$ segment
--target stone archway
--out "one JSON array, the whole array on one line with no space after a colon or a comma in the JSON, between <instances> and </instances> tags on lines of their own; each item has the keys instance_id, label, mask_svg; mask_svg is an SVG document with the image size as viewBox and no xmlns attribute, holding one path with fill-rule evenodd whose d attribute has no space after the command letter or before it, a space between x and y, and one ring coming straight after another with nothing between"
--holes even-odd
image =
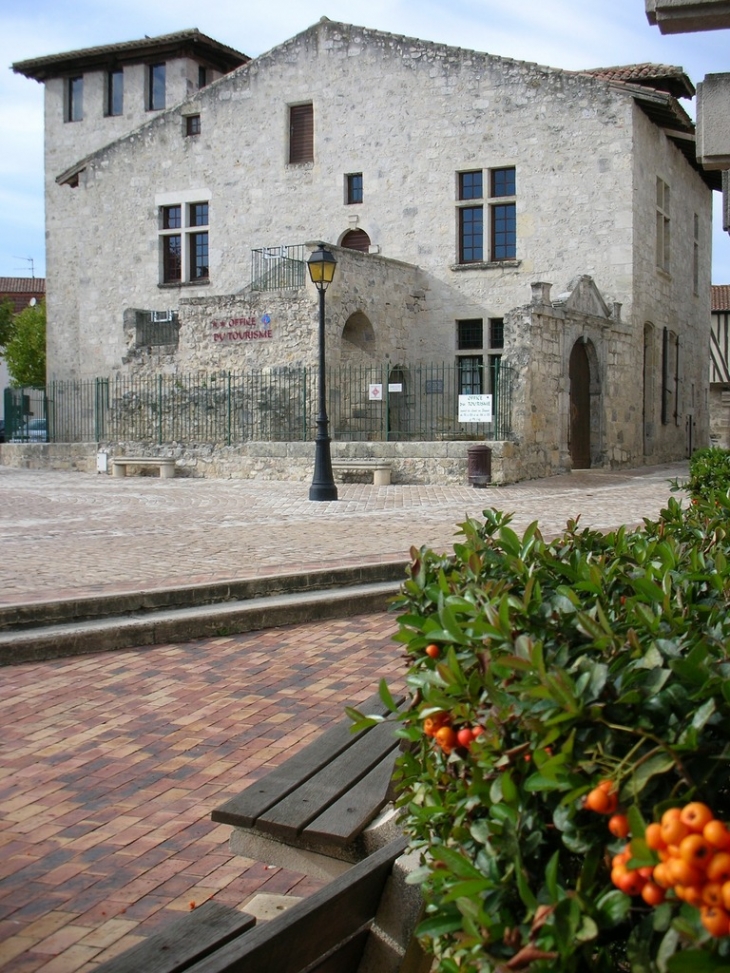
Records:
<instances>
[{"instance_id":1,"label":"stone archway","mask_svg":"<svg viewBox=\"0 0 730 973\"><path fill-rule=\"evenodd\" d=\"M340 358L343 363L359 362L374 359L376 354L376 343L374 329L368 317L360 310L350 315L345 324L341 335L340 352Z\"/></svg>"},{"instance_id":2,"label":"stone archway","mask_svg":"<svg viewBox=\"0 0 730 973\"><path fill-rule=\"evenodd\" d=\"M569 359L570 403L569 439L568 445L573 469L589 469L593 464L593 457L600 455L601 410L601 392L598 376L597 357L595 347L589 339L581 338L573 345Z\"/></svg>"}]
</instances>

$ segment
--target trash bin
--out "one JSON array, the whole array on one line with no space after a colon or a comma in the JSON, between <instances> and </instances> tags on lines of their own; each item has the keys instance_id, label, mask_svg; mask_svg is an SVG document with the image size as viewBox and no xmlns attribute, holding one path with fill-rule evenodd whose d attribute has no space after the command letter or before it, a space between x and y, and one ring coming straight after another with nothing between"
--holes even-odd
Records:
<instances>
[{"instance_id":1,"label":"trash bin","mask_svg":"<svg viewBox=\"0 0 730 973\"><path fill-rule=\"evenodd\" d=\"M468 457L468 479L470 484L474 487L485 487L491 480L491 449L484 445L472 445L467 449Z\"/></svg>"}]
</instances>

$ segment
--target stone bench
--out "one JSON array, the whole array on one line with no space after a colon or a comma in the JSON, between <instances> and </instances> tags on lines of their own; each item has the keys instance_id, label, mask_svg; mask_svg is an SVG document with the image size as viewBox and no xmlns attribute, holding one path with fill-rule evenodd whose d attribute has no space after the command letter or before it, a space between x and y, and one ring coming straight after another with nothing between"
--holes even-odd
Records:
<instances>
[{"instance_id":1,"label":"stone bench","mask_svg":"<svg viewBox=\"0 0 730 973\"><path fill-rule=\"evenodd\" d=\"M360 459L333 459L332 464L333 472L337 470L344 471L365 471L373 473L373 481L374 485L391 485L391 469L392 465L391 461Z\"/></svg>"},{"instance_id":2,"label":"stone bench","mask_svg":"<svg viewBox=\"0 0 730 973\"><path fill-rule=\"evenodd\" d=\"M164 457L114 457L112 460L112 475L115 477L125 477L127 472L127 467L132 466L147 466L159 468L160 474L160 478L173 478L175 473L175 459Z\"/></svg>"}]
</instances>

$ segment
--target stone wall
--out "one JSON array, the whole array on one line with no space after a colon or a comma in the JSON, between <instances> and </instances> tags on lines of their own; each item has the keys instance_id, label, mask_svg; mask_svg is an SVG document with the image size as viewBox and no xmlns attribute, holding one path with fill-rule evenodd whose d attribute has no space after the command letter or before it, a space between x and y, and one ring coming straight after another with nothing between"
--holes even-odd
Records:
<instances>
[{"instance_id":1,"label":"stone wall","mask_svg":"<svg viewBox=\"0 0 730 973\"><path fill-rule=\"evenodd\" d=\"M230 478L310 482L314 465L314 443L251 443L228 447L199 445L182 447L178 445L152 447L147 443L128 442L93 444L0 444L0 466L28 469L47 469L97 473L97 452L107 452L109 473L113 455L173 456L177 461L177 476L196 478ZM332 443L332 458L374 458L392 460L392 479L394 484L468 484L468 448L473 443L452 441L433 443ZM522 478L517 454L511 443L489 443L492 454L492 482L496 484L515 482ZM372 473L337 473L337 479L372 483ZM158 475L156 470L148 470L147 475Z\"/></svg>"}]
</instances>

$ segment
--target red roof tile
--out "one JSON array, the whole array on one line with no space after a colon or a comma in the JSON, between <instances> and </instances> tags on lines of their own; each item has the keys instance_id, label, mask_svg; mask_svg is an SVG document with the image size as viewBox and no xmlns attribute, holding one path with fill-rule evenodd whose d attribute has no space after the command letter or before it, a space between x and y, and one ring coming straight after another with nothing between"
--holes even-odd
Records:
<instances>
[{"instance_id":1,"label":"red roof tile","mask_svg":"<svg viewBox=\"0 0 730 973\"><path fill-rule=\"evenodd\" d=\"M0 303L9 300L13 305L14 313L18 313L30 304L32 297L37 301L45 299L45 278L11 277L0 277Z\"/></svg>"},{"instance_id":2,"label":"red roof tile","mask_svg":"<svg viewBox=\"0 0 730 973\"><path fill-rule=\"evenodd\" d=\"M711 307L712 311L726 311L730 310L730 284L724 285L712 285L711 290Z\"/></svg>"}]
</instances>

